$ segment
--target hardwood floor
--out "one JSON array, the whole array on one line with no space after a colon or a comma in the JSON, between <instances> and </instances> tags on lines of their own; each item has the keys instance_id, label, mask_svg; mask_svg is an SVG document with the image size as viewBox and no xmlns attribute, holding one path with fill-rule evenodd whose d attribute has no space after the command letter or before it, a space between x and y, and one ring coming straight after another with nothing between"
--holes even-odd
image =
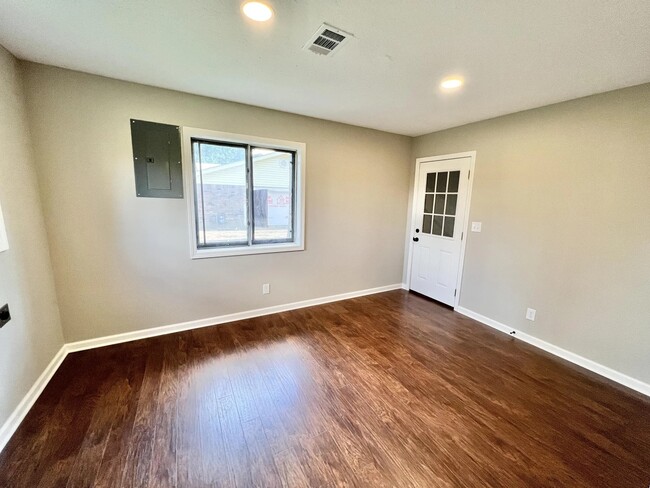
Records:
<instances>
[{"instance_id":1,"label":"hardwood floor","mask_svg":"<svg viewBox=\"0 0 650 488\"><path fill-rule=\"evenodd\" d=\"M646 487L650 485L650 401L641 396L417 296L397 291L73 354L69 355L0 457L0 487L140 487L285 486L291 487L348 486L387 487Z\"/></svg>"}]
</instances>

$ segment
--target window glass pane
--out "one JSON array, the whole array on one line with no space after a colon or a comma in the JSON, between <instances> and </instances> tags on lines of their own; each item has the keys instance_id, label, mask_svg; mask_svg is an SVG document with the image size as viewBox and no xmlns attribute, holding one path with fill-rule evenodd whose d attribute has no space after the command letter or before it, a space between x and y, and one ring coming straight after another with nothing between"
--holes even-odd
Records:
<instances>
[{"instance_id":1,"label":"window glass pane","mask_svg":"<svg viewBox=\"0 0 650 488\"><path fill-rule=\"evenodd\" d=\"M432 233L435 235L442 235L443 216L434 216L433 223L433 229Z\"/></svg>"},{"instance_id":2,"label":"window glass pane","mask_svg":"<svg viewBox=\"0 0 650 488\"><path fill-rule=\"evenodd\" d=\"M444 212L448 215L455 215L458 195L456 194L447 194L446 212Z\"/></svg>"},{"instance_id":3,"label":"window glass pane","mask_svg":"<svg viewBox=\"0 0 650 488\"><path fill-rule=\"evenodd\" d=\"M425 214L423 218L423 226L422 232L430 235L431 231L432 221L432 217L431 215L427 215Z\"/></svg>"},{"instance_id":4,"label":"window glass pane","mask_svg":"<svg viewBox=\"0 0 650 488\"><path fill-rule=\"evenodd\" d=\"M221 246L246 244L248 240L246 180L246 151L244 147L224 145L216 143L194 142L193 147L194 181L196 198L197 230L199 247Z\"/></svg>"},{"instance_id":5,"label":"window glass pane","mask_svg":"<svg viewBox=\"0 0 650 488\"><path fill-rule=\"evenodd\" d=\"M458 192L459 185L460 171L454 171L449 173L448 193L449 192Z\"/></svg>"},{"instance_id":6,"label":"window glass pane","mask_svg":"<svg viewBox=\"0 0 650 488\"><path fill-rule=\"evenodd\" d=\"M429 173L428 175L427 173L426 188L426 192L434 192L435 190L435 185L436 173Z\"/></svg>"},{"instance_id":7,"label":"window glass pane","mask_svg":"<svg viewBox=\"0 0 650 488\"><path fill-rule=\"evenodd\" d=\"M440 172L442 173L438 173L438 175L436 185L436 191L439 192L446 192L447 178L448 173L446 172Z\"/></svg>"},{"instance_id":8,"label":"window glass pane","mask_svg":"<svg viewBox=\"0 0 650 488\"><path fill-rule=\"evenodd\" d=\"M431 213L433 212L433 203L434 195L432 194L425 194L424 212Z\"/></svg>"},{"instance_id":9,"label":"window glass pane","mask_svg":"<svg viewBox=\"0 0 650 488\"><path fill-rule=\"evenodd\" d=\"M260 148L252 148L254 208L253 221L253 243L268 242L289 241L293 240L293 199L294 177L294 153Z\"/></svg>"},{"instance_id":10,"label":"window glass pane","mask_svg":"<svg viewBox=\"0 0 650 488\"><path fill-rule=\"evenodd\" d=\"M443 194L436 194L435 197L435 206L434 213L440 214L444 214L445 200L445 195Z\"/></svg>"},{"instance_id":11,"label":"window glass pane","mask_svg":"<svg viewBox=\"0 0 650 488\"><path fill-rule=\"evenodd\" d=\"M453 237L455 218L453 217L445 217L443 235L447 237Z\"/></svg>"}]
</instances>

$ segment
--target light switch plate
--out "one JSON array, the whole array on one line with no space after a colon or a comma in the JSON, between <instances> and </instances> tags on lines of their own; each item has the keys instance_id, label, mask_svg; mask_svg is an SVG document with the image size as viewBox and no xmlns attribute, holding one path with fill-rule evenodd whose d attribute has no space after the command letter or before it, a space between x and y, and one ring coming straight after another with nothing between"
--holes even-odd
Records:
<instances>
[{"instance_id":1,"label":"light switch plate","mask_svg":"<svg viewBox=\"0 0 650 488\"><path fill-rule=\"evenodd\" d=\"M0 208L0 253L9 249L8 241L5 227L1 205Z\"/></svg>"},{"instance_id":2,"label":"light switch plate","mask_svg":"<svg viewBox=\"0 0 650 488\"><path fill-rule=\"evenodd\" d=\"M481 222L472 222L471 227L471 231L474 232L481 232L482 224Z\"/></svg>"}]
</instances>

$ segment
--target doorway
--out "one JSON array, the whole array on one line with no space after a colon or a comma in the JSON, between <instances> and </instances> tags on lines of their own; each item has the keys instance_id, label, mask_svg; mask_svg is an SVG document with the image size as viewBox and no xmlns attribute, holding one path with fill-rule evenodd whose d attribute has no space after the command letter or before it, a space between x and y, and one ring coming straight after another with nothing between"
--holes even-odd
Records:
<instances>
[{"instance_id":1,"label":"doorway","mask_svg":"<svg viewBox=\"0 0 650 488\"><path fill-rule=\"evenodd\" d=\"M409 289L453 307L458 306L467 231L473 172L476 152L463 153L417 159L414 186L412 221L410 237L408 272L408 282Z\"/></svg>"}]
</instances>

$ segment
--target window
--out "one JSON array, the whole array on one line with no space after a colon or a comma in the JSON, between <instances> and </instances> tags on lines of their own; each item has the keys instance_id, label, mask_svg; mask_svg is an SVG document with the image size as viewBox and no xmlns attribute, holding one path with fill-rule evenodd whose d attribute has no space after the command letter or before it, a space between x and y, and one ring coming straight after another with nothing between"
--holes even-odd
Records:
<instances>
[{"instance_id":1,"label":"window","mask_svg":"<svg viewBox=\"0 0 650 488\"><path fill-rule=\"evenodd\" d=\"M192 257L196 258L304 250L304 162L305 144L267 139L188 128L183 128L186 181L188 186L191 244Z\"/></svg>"},{"instance_id":2,"label":"window","mask_svg":"<svg viewBox=\"0 0 650 488\"><path fill-rule=\"evenodd\" d=\"M456 207L458 195L460 171L428 173L426 183L422 232L428 234L453 238L456 215Z\"/></svg>"}]
</instances>

